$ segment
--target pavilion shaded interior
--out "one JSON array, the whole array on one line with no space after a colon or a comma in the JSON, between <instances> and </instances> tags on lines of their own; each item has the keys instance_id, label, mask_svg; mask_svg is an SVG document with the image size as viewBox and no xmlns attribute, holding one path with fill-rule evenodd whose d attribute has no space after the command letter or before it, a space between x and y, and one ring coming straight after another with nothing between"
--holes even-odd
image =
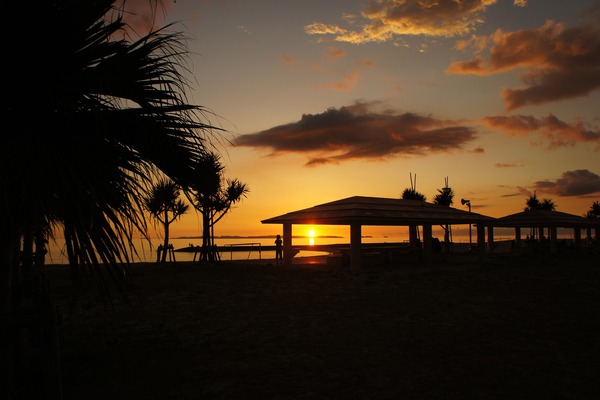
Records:
<instances>
[{"instance_id":1,"label":"pavilion shaded interior","mask_svg":"<svg viewBox=\"0 0 600 400\"><path fill-rule=\"evenodd\" d=\"M476 213L445 206L438 205L422 201L373 197L355 196L288 213L261 221L264 224L283 224L283 236L284 264L291 264L293 256L292 247L292 225L341 225L350 226L350 260L351 268L356 269L360 268L361 256L361 226L421 226L423 231L423 254L425 258L432 253L432 225L477 225L477 243L479 249L485 249L485 227L492 224L495 218Z\"/></svg>"}]
</instances>

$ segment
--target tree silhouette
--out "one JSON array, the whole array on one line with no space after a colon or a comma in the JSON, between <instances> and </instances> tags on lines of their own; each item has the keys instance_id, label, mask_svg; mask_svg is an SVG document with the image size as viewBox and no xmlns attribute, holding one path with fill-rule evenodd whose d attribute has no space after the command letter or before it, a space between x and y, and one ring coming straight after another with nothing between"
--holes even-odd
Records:
<instances>
[{"instance_id":1,"label":"tree silhouette","mask_svg":"<svg viewBox=\"0 0 600 400\"><path fill-rule=\"evenodd\" d=\"M144 200L144 206L154 219L162 224L164 233L163 250L160 262L165 264L169 246L169 225L176 220L182 215L186 213L189 207L180 197L181 192L179 186L174 182L166 177L158 181L152 188L150 193Z\"/></svg>"},{"instance_id":2,"label":"tree silhouette","mask_svg":"<svg viewBox=\"0 0 600 400\"><path fill-rule=\"evenodd\" d=\"M62 234L77 293L79 275L91 270L93 278L108 272L109 279L97 279L99 291L106 299L110 294L105 282L114 282L120 291L126 288L125 269L131 258L133 232L147 230L142 201L159 171L177 182L189 173L190 165L204 153L204 144L210 133L219 130L201 122L209 112L201 107L189 104L185 96L186 39L180 32L167 33L168 26L151 32L137 40L131 40L118 9L111 20L104 16L113 9L113 0L79 1L55 0L36 2L8 2L5 9L10 16L3 25L5 32L23 32L23 16L27 16L28 34L38 40L34 49L21 39L6 40L4 54L10 54L10 62L4 63L4 73L10 78L3 87L2 121L13 132L0 151L0 315L18 315L24 302L55 316L51 300L43 283L43 244L58 232ZM18 366L24 364L17 357L24 342L19 335L24 330L2 329L0 333L0 398L10 398L18 391L11 383L24 378ZM25 386L45 393L22 393L23 397L49 398L60 395L60 379L48 379L57 385L52 388L35 383ZM52 337L51 325L29 328L42 330L48 339Z\"/></svg>"},{"instance_id":3,"label":"tree silhouette","mask_svg":"<svg viewBox=\"0 0 600 400\"><path fill-rule=\"evenodd\" d=\"M526 201L526 206L523 211L539 210L554 211L556 208L555 204L552 200L548 198L544 198L541 202L537 197L535 191ZM544 232L544 228L539 226L539 238L542 239ZM535 231L536 230L532 229L532 235L535 239Z\"/></svg>"},{"instance_id":4,"label":"tree silhouette","mask_svg":"<svg viewBox=\"0 0 600 400\"><path fill-rule=\"evenodd\" d=\"M589 219L596 219L600 218L600 202L598 201L594 201L589 210L586 212L585 217Z\"/></svg>"},{"instance_id":5,"label":"tree silhouette","mask_svg":"<svg viewBox=\"0 0 600 400\"><path fill-rule=\"evenodd\" d=\"M534 192L526 201L526 205L524 209L524 211L528 211L536 209L541 209L541 205L540 201L537 197L536 193Z\"/></svg>"},{"instance_id":6,"label":"tree silhouette","mask_svg":"<svg viewBox=\"0 0 600 400\"><path fill-rule=\"evenodd\" d=\"M416 174L413 182L412 173L408 176L410 176L410 181L411 185L410 188L405 188L402 193L401 198L405 200L411 200L426 201L426 196L416 190L416 181L417 179ZM416 225L409 225L409 242L411 246L416 247L419 245L419 233Z\"/></svg>"},{"instance_id":7,"label":"tree silhouette","mask_svg":"<svg viewBox=\"0 0 600 400\"><path fill-rule=\"evenodd\" d=\"M438 194L434 198L434 204L450 207L453 203L453 199L455 195L452 189L448 185L448 176L445 179L445 185L442 189L438 189ZM451 226L447 224L441 227L444 229L444 240L445 244L446 252L451 252Z\"/></svg>"},{"instance_id":8,"label":"tree silhouette","mask_svg":"<svg viewBox=\"0 0 600 400\"><path fill-rule=\"evenodd\" d=\"M202 214L202 244L199 261L218 262L218 255L214 239L214 226L230 211L232 206L246 197L249 191L247 185L236 179L231 180L223 178L225 168L221 163L219 155L213 152L207 152L195 166L197 176L188 182L186 193L194 208Z\"/></svg>"},{"instance_id":9,"label":"tree silhouette","mask_svg":"<svg viewBox=\"0 0 600 400\"><path fill-rule=\"evenodd\" d=\"M584 216L589 219L600 219L600 202L598 201L594 201L590 207L590 209L586 212ZM592 242L592 229L593 228L589 227L587 229L587 234L588 240L591 244ZM600 236L598 230L598 228L596 228L596 237L599 238ZM600 247L600 243L597 239L596 243L597 249L599 245Z\"/></svg>"}]
</instances>

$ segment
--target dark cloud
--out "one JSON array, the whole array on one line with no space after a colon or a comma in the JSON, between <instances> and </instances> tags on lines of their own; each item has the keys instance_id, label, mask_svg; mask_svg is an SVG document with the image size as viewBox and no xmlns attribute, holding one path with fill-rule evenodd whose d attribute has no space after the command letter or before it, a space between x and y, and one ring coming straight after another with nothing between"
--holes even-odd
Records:
<instances>
[{"instance_id":1,"label":"dark cloud","mask_svg":"<svg viewBox=\"0 0 600 400\"><path fill-rule=\"evenodd\" d=\"M567 171L562 174L562 177L553 181L538 181L534 183L535 189L540 192L552 194L560 196L581 196L596 193L600 193L600 176L586 169L581 170Z\"/></svg>"},{"instance_id":2,"label":"dark cloud","mask_svg":"<svg viewBox=\"0 0 600 400\"><path fill-rule=\"evenodd\" d=\"M567 28L563 25L548 21L544 26L533 30L523 30L507 33L499 30L486 40L478 38L474 41L478 43L491 43L489 62L485 63L481 55L477 55L472 61L452 63L446 71L450 74L464 74L489 75L516 69L523 70L521 78L526 87L515 89L505 89L502 93L507 110L512 110L531 104L537 104L589 95L593 91L600 89L600 29L595 25ZM478 53L483 50L476 45Z\"/></svg>"},{"instance_id":3,"label":"dark cloud","mask_svg":"<svg viewBox=\"0 0 600 400\"><path fill-rule=\"evenodd\" d=\"M544 139L547 144L547 149L554 149L566 146L572 146L576 143L591 143L596 145L595 150L600 152L600 129L596 127L592 128L585 126L583 122L579 121L573 124L569 124L563 121L551 114L542 118L538 118L528 115L504 116L490 116L483 119L485 125L495 129L500 129L511 136L520 136L527 137L534 134Z\"/></svg>"},{"instance_id":4,"label":"dark cloud","mask_svg":"<svg viewBox=\"0 0 600 400\"><path fill-rule=\"evenodd\" d=\"M236 145L249 147L270 149L272 154L295 153L306 153L310 159L307 165L322 165L357 159L366 160L382 160L393 156L414 155L422 155L463 149L463 146L477 138L474 128L460 125L455 122L412 113L396 114L388 110L376 110L378 104L358 102L353 105L339 108L331 108L320 114L306 114L297 122L274 127L260 132L239 136Z\"/></svg>"}]
</instances>

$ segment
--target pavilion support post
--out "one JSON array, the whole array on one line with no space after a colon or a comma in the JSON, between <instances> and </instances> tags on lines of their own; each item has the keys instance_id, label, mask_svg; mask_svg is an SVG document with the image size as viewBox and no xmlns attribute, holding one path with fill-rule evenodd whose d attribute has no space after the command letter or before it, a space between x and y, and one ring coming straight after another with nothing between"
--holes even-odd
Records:
<instances>
[{"instance_id":1,"label":"pavilion support post","mask_svg":"<svg viewBox=\"0 0 600 400\"><path fill-rule=\"evenodd\" d=\"M521 239L521 228L519 227L515 227L515 248L517 251L521 249L522 244Z\"/></svg>"},{"instance_id":2,"label":"pavilion support post","mask_svg":"<svg viewBox=\"0 0 600 400\"><path fill-rule=\"evenodd\" d=\"M292 246L292 223L284 223L283 226L283 265L291 265L294 256Z\"/></svg>"},{"instance_id":3,"label":"pavilion support post","mask_svg":"<svg viewBox=\"0 0 600 400\"><path fill-rule=\"evenodd\" d=\"M356 271L361 270L361 224L355 223L350 225L350 237L351 243L350 260L350 264L351 270Z\"/></svg>"},{"instance_id":4,"label":"pavilion support post","mask_svg":"<svg viewBox=\"0 0 600 400\"><path fill-rule=\"evenodd\" d=\"M579 250L581 246L581 228L579 227L575 227L574 230L574 242L575 250Z\"/></svg>"},{"instance_id":5,"label":"pavilion support post","mask_svg":"<svg viewBox=\"0 0 600 400\"><path fill-rule=\"evenodd\" d=\"M492 254L494 251L495 246L494 245L494 230L493 226L489 226L487 227L488 239L488 253Z\"/></svg>"},{"instance_id":6,"label":"pavilion support post","mask_svg":"<svg viewBox=\"0 0 600 400\"><path fill-rule=\"evenodd\" d=\"M432 260L433 249L432 242L432 225L423 225L423 258L426 263L430 263Z\"/></svg>"},{"instance_id":7,"label":"pavilion support post","mask_svg":"<svg viewBox=\"0 0 600 400\"><path fill-rule=\"evenodd\" d=\"M481 258L485 253L486 246L485 239L485 228L486 227L481 224L477 224L476 228L477 234L477 253L480 257Z\"/></svg>"},{"instance_id":8,"label":"pavilion support post","mask_svg":"<svg viewBox=\"0 0 600 400\"><path fill-rule=\"evenodd\" d=\"M414 248L418 247L418 229L416 225L409 225L409 243L410 247Z\"/></svg>"},{"instance_id":9,"label":"pavilion support post","mask_svg":"<svg viewBox=\"0 0 600 400\"><path fill-rule=\"evenodd\" d=\"M550 243L550 252L553 253L558 253L558 246L557 231L557 227L552 226L548 228L548 232Z\"/></svg>"}]
</instances>

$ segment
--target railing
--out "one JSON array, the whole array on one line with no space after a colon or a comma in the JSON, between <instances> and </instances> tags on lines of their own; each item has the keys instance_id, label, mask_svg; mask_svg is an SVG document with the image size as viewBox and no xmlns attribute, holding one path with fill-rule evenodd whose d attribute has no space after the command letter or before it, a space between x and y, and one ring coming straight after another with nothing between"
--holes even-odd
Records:
<instances>
[{"instance_id":1,"label":"railing","mask_svg":"<svg viewBox=\"0 0 600 400\"><path fill-rule=\"evenodd\" d=\"M226 244L219 246L221 247L220 252L225 253L223 252L229 251L231 261L233 258L233 252L238 252L248 250L248 255L247 259L250 259L250 256L253 250L254 252L256 247L259 255L259 259L261 259L261 243L255 242L247 243ZM223 249L229 246L229 250Z\"/></svg>"}]
</instances>

